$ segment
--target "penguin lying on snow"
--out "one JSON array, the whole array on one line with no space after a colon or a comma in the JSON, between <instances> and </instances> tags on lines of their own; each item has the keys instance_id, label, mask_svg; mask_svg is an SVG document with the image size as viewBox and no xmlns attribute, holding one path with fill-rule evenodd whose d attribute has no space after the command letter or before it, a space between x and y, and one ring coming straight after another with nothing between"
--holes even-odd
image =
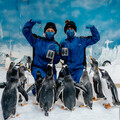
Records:
<instances>
[{"instance_id":1,"label":"penguin lying on snow","mask_svg":"<svg viewBox=\"0 0 120 120\"><path fill-rule=\"evenodd\" d=\"M91 110L92 108L93 101L92 98L93 100L93 95L92 86L89 79L88 73L86 69L85 70L84 68L83 73L80 79L80 83L82 83L87 90L87 92L82 92L84 91L80 90L79 97L79 101L82 102L82 106L86 106L85 105L89 107Z\"/></svg>"},{"instance_id":2,"label":"penguin lying on snow","mask_svg":"<svg viewBox=\"0 0 120 120\"><path fill-rule=\"evenodd\" d=\"M6 86L3 92L2 97L1 103L3 114L4 120L6 120L10 117L12 116L10 115L15 115L16 113L16 106L18 101L18 97L17 93L18 95L18 90L17 88L19 75L18 74L18 70L15 68L13 68L11 72L11 75L8 82L7 81Z\"/></svg>"},{"instance_id":3,"label":"penguin lying on snow","mask_svg":"<svg viewBox=\"0 0 120 120\"><path fill-rule=\"evenodd\" d=\"M46 76L43 80L42 85L38 94L38 100L40 104L40 107L44 109L43 110L45 111L45 116L48 116L48 111L50 111L50 109L51 109L54 102L55 88L55 80L53 74L53 64L51 63L50 62L47 66L47 71Z\"/></svg>"},{"instance_id":4,"label":"penguin lying on snow","mask_svg":"<svg viewBox=\"0 0 120 120\"><path fill-rule=\"evenodd\" d=\"M94 98L105 98L105 97L102 91L102 87L100 77L98 70L98 62L96 61L97 60L91 57L90 58L92 61L92 63L88 62L91 64L91 71L90 76L90 80L92 84L93 89L93 93L94 99L92 100L97 100Z\"/></svg>"},{"instance_id":5,"label":"penguin lying on snow","mask_svg":"<svg viewBox=\"0 0 120 120\"><path fill-rule=\"evenodd\" d=\"M99 68L100 71L102 75L102 80L101 78L102 84L102 89L106 98L107 99L109 103L108 104L104 104L105 108L110 108L114 105L120 105L120 102L118 98L118 94L117 89L114 83L106 70L102 69Z\"/></svg>"}]
</instances>

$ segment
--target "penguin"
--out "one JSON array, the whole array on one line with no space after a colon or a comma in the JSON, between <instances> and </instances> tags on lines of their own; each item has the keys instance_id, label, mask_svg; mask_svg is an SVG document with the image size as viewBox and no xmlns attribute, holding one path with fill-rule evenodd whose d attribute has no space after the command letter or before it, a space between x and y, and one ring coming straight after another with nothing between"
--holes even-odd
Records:
<instances>
[{"instance_id":1,"label":"penguin","mask_svg":"<svg viewBox=\"0 0 120 120\"><path fill-rule=\"evenodd\" d=\"M87 92L85 92L81 90L80 89L79 97L79 101L83 103L82 104L80 107L82 106L86 106L85 105L89 107L91 110L92 108L93 102L92 98L93 100L93 96L92 85L90 82L87 70L85 69L84 68L82 75L80 79L80 83L84 84L83 85L87 90Z\"/></svg>"},{"instance_id":2,"label":"penguin","mask_svg":"<svg viewBox=\"0 0 120 120\"><path fill-rule=\"evenodd\" d=\"M24 97L26 101L28 101L28 97L27 92L26 93L23 87L20 82L19 80L19 82L19 83L17 87L20 95L19 94L19 100L18 100L20 104L21 103L21 105L23 105L21 102L23 102L23 98L21 97L23 96ZM20 77L21 73L19 72L21 72L19 68L17 68L19 66L16 66L14 62L11 62L8 70L6 76L6 81L8 82L9 81L11 77L12 71L14 68L15 66L16 68L17 69L18 69L19 75L19 79L21 78ZM22 94L22 96L21 95Z\"/></svg>"},{"instance_id":3,"label":"penguin","mask_svg":"<svg viewBox=\"0 0 120 120\"><path fill-rule=\"evenodd\" d=\"M71 111L75 109L74 108L76 104L76 91L73 80L69 72L69 70L67 64L64 64L62 69L64 70L64 80L62 75L61 79L62 77L61 81L59 77L59 82L61 85L61 87L57 90L59 91L55 93L57 93L56 96L56 101L59 97L57 96L59 96L61 92L62 94L62 100L64 104L64 106L67 108L62 107L62 109L66 109L66 108Z\"/></svg>"},{"instance_id":4,"label":"penguin","mask_svg":"<svg viewBox=\"0 0 120 120\"><path fill-rule=\"evenodd\" d=\"M8 82L7 81L6 86L3 92L2 97L1 103L3 114L4 120L6 120L12 116L13 114L15 117L16 112L16 108L18 100L18 94L17 96L18 92L17 85L19 80L17 79L19 79L18 70L15 68L13 68L11 72L11 75Z\"/></svg>"},{"instance_id":5,"label":"penguin","mask_svg":"<svg viewBox=\"0 0 120 120\"><path fill-rule=\"evenodd\" d=\"M7 54L6 53L5 64L5 70L8 70L9 66L11 62L11 59L9 55Z\"/></svg>"},{"instance_id":6,"label":"penguin","mask_svg":"<svg viewBox=\"0 0 120 120\"><path fill-rule=\"evenodd\" d=\"M39 96L38 98L39 91L42 86L43 77L42 76L40 71L38 69L36 76L37 78L35 82L36 90L36 99L38 103L39 101Z\"/></svg>"},{"instance_id":7,"label":"penguin","mask_svg":"<svg viewBox=\"0 0 120 120\"><path fill-rule=\"evenodd\" d=\"M102 75L102 80L101 78L102 82L102 89L106 98L109 103L105 104L102 104L106 107L104 108L108 108L107 109L112 107L114 105L120 105L120 101L119 101L117 89L113 81L107 71L103 69L98 68Z\"/></svg>"},{"instance_id":8,"label":"penguin","mask_svg":"<svg viewBox=\"0 0 120 120\"><path fill-rule=\"evenodd\" d=\"M93 87L93 91L96 91L94 92L93 92L94 100L96 100L96 98L105 98L104 94L103 94L101 82L100 77L98 70L98 62L95 60L97 59L95 59L91 57L90 58L92 61L92 63L88 62L91 64L91 71L90 75L91 81Z\"/></svg>"},{"instance_id":9,"label":"penguin","mask_svg":"<svg viewBox=\"0 0 120 120\"><path fill-rule=\"evenodd\" d=\"M43 80L41 88L38 94L39 104L40 102L40 107L44 109L43 110L45 111L45 116L46 116L50 115L48 113L48 111L50 111L53 105L55 96L55 80L53 74L53 63L51 62L47 65L47 69L46 76Z\"/></svg>"}]
</instances>

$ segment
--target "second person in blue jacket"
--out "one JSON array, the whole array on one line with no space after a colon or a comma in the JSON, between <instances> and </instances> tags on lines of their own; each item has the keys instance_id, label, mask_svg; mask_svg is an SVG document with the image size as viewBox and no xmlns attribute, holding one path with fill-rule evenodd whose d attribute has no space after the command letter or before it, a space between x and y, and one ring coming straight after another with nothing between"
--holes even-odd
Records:
<instances>
[{"instance_id":1,"label":"second person in blue jacket","mask_svg":"<svg viewBox=\"0 0 120 120\"><path fill-rule=\"evenodd\" d=\"M74 22L72 21L67 20L64 28L64 31L67 36L67 37L68 38L63 41L61 41L61 50L62 52L62 48L68 48L68 56L62 56L61 54L61 57L64 61L68 65L70 73L72 77L75 82L79 83L80 79L81 76L84 68L84 64L85 52L85 48L90 45L92 45L96 43L100 40L100 36L98 30L94 27L96 26L92 25L86 26L87 29L90 29L92 36L84 37L76 37L77 28Z\"/></svg>"}]
</instances>

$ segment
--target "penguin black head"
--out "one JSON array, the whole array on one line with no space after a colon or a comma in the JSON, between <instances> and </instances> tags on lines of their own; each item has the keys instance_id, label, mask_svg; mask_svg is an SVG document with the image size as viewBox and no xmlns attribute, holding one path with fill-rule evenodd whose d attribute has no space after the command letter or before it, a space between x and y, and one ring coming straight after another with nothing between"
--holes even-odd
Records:
<instances>
[{"instance_id":1,"label":"penguin black head","mask_svg":"<svg viewBox=\"0 0 120 120\"><path fill-rule=\"evenodd\" d=\"M12 69L15 65L15 63L13 62L11 62L8 70Z\"/></svg>"},{"instance_id":2,"label":"penguin black head","mask_svg":"<svg viewBox=\"0 0 120 120\"><path fill-rule=\"evenodd\" d=\"M47 75L49 76L53 75L53 63L51 61L47 66Z\"/></svg>"},{"instance_id":3,"label":"penguin black head","mask_svg":"<svg viewBox=\"0 0 120 120\"><path fill-rule=\"evenodd\" d=\"M107 79L109 76L108 72L106 70L98 68L98 69L101 73L102 74L102 78L103 78Z\"/></svg>"},{"instance_id":4,"label":"penguin black head","mask_svg":"<svg viewBox=\"0 0 120 120\"><path fill-rule=\"evenodd\" d=\"M15 83L19 82L18 81L19 75L18 69L15 67L14 66L11 72L10 78L10 82Z\"/></svg>"},{"instance_id":5,"label":"penguin black head","mask_svg":"<svg viewBox=\"0 0 120 120\"><path fill-rule=\"evenodd\" d=\"M67 64L63 64L64 74L66 75L70 75L69 68L68 70L68 65Z\"/></svg>"},{"instance_id":6,"label":"penguin black head","mask_svg":"<svg viewBox=\"0 0 120 120\"><path fill-rule=\"evenodd\" d=\"M92 64L96 66L97 67L98 67L98 63L97 60L90 56L91 61L92 59Z\"/></svg>"},{"instance_id":7,"label":"penguin black head","mask_svg":"<svg viewBox=\"0 0 120 120\"><path fill-rule=\"evenodd\" d=\"M41 72L38 70L36 76L38 78L42 78Z\"/></svg>"},{"instance_id":8,"label":"penguin black head","mask_svg":"<svg viewBox=\"0 0 120 120\"><path fill-rule=\"evenodd\" d=\"M90 62L89 62L91 66L91 69L94 71L98 70L97 69L96 65Z\"/></svg>"}]
</instances>

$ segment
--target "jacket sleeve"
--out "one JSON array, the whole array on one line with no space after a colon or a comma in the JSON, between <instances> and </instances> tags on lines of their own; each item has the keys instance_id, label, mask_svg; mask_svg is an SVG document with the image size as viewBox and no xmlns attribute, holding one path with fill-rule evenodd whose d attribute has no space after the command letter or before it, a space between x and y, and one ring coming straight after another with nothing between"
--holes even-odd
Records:
<instances>
[{"instance_id":1,"label":"jacket sleeve","mask_svg":"<svg viewBox=\"0 0 120 120\"><path fill-rule=\"evenodd\" d=\"M84 37L82 37L80 38L83 45L86 47L90 45L92 45L96 43L100 40L100 36L98 31L95 27L94 25L91 29L90 27L90 29L92 36Z\"/></svg>"},{"instance_id":2,"label":"jacket sleeve","mask_svg":"<svg viewBox=\"0 0 120 120\"><path fill-rule=\"evenodd\" d=\"M22 30L22 32L25 37L32 47L36 46L34 45L40 40L36 38L35 38L32 33L32 28L35 24L35 22L32 22L31 20L27 22L24 26Z\"/></svg>"}]
</instances>

